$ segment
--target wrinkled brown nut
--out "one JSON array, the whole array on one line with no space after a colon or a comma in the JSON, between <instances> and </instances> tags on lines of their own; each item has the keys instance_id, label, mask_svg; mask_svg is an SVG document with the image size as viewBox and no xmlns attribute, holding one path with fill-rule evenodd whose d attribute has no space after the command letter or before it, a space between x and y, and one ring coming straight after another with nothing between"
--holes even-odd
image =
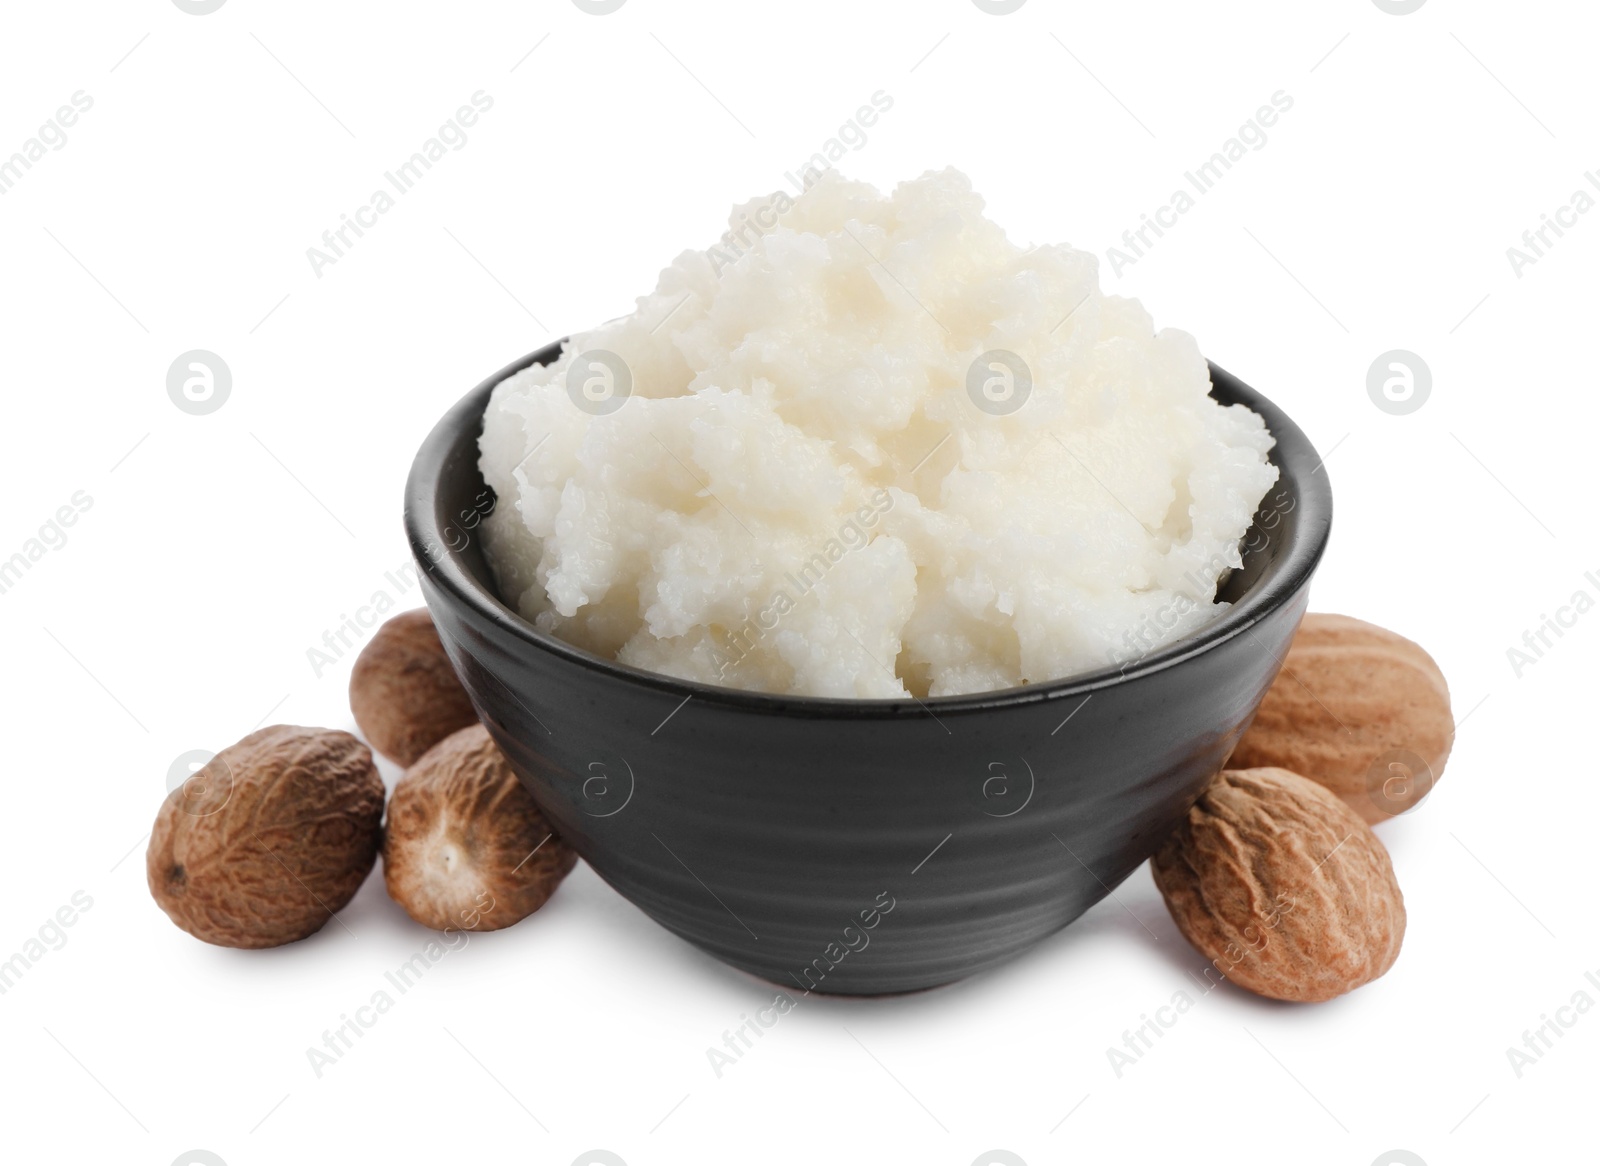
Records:
<instances>
[{"instance_id":1,"label":"wrinkled brown nut","mask_svg":"<svg viewBox=\"0 0 1600 1166\"><path fill-rule=\"evenodd\" d=\"M1262 703L1254 721L1228 761L1229 768L1282 767L1315 780L1336 793L1370 824L1407 811L1426 795L1442 773L1455 736L1447 683L1438 666L1421 647L1397 634L1353 618L1329 614L1307 614L1293 641L1283 668Z\"/></svg>"},{"instance_id":2,"label":"wrinkled brown nut","mask_svg":"<svg viewBox=\"0 0 1600 1166\"><path fill-rule=\"evenodd\" d=\"M476 723L477 716L448 659L427 608L405 612L387 621L361 652L352 670L349 693L352 712L365 737L379 753L403 766L410 766L435 744L459 729Z\"/></svg>"},{"instance_id":3,"label":"wrinkled brown nut","mask_svg":"<svg viewBox=\"0 0 1600 1166\"><path fill-rule=\"evenodd\" d=\"M1260 995L1287 1001L1314 1002L1334 998L1384 974L1397 958L1407 921L1403 901L1387 852L1372 830L1345 804L1320 785L1285 769L1224 770L1151 862L1155 881L1179 930L1227 978Z\"/></svg>"},{"instance_id":4,"label":"wrinkled brown nut","mask_svg":"<svg viewBox=\"0 0 1600 1166\"><path fill-rule=\"evenodd\" d=\"M397 783L391 799L384 848L384 878L390 895L420 924L438 930L489 931L511 926L541 907L576 863L576 855L552 830L482 724L455 732L426 753Z\"/></svg>"},{"instance_id":5,"label":"wrinkled brown nut","mask_svg":"<svg viewBox=\"0 0 1600 1166\"><path fill-rule=\"evenodd\" d=\"M171 792L158 813L147 853L147 879L155 900L180 928L209 943L238 948L265 948L292 942L315 933L352 898L372 868L380 846L385 789L368 748L350 733L279 725L255 732L218 754L184 784Z\"/></svg>"}]
</instances>

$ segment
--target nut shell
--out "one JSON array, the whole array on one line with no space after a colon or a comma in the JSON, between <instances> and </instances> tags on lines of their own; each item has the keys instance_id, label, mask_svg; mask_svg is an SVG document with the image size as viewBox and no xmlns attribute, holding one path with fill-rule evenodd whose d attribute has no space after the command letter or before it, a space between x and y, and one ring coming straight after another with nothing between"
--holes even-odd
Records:
<instances>
[{"instance_id":1,"label":"nut shell","mask_svg":"<svg viewBox=\"0 0 1600 1166\"><path fill-rule=\"evenodd\" d=\"M401 765L410 766L431 747L455 731L477 722L477 715L450 662L427 608L400 613L383 624L354 662L348 696L352 712L365 737L379 753Z\"/></svg>"},{"instance_id":2,"label":"nut shell","mask_svg":"<svg viewBox=\"0 0 1600 1166\"><path fill-rule=\"evenodd\" d=\"M235 948L266 948L292 942L315 933L352 898L372 868L381 843L384 787L368 748L350 733L280 725L255 732L215 756L194 778L171 792L158 812L147 853L147 877L154 899L179 927L206 942Z\"/></svg>"},{"instance_id":3,"label":"nut shell","mask_svg":"<svg viewBox=\"0 0 1600 1166\"><path fill-rule=\"evenodd\" d=\"M1454 726L1447 683L1436 663L1420 646L1394 632L1342 615L1308 614L1296 634L1281 671L1227 764L1232 768L1282 767L1313 779L1337 794L1370 824L1406 812L1426 795L1441 775L1453 744Z\"/></svg>"},{"instance_id":4,"label":"nut shell","mask_svg":"<svg viewBox=\"0 0 1600 1166\"><path fill-rule=\"evenodd\" d=\"M1359 816L1320 785L1285 769L1265 768L1223 771L1151 862L1154 878L1180 931L1226 977L1253 992L1276 999L1303 1002L1327 1001L1385 973L1399 954L1406 921L1403 899L1385 847Z\"/></svg>"},{"instance_id":5,"label":"nut shell","mask_svg":"<svg viewBox=\"0 0 1600 1166\"><path fill-rule=\"evenodd\" d=\"M391 797L384 849L384 878L390 895L416 921L435 930L489 931L510 926L540 908L576 863L576 855L553 831L482 724L456 732L427 752L398 782Z\"/></svg>"}]
</instances>

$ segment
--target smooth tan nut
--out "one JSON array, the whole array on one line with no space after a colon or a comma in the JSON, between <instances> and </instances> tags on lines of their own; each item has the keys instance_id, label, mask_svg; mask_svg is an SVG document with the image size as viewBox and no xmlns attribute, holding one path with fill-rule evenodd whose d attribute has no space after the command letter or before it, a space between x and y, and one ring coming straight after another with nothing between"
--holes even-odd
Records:
<instances>
[{"instance_id":1,"label":"smooth tan nut","mask_svg":"<svg viewBox=\"0 0 1600 1166\"><path fill-rule=\"evenodd\" d=\"M576 863L576 855L553 831L482 724L457 731L426 753L398 782L391 797L384 849L384 878L390 895L416 921L435 930L489 931L511 926L542 906Z\"/></svg>"},{"instance_id":2,"label":"smooth tan nut","mask_svg":"<svg viewBox=\"0 0 1600 1166\"><path fill-rule=\"evenodd\" d=\"M1288 1001L1313 1002L1331 999L1381 976L1396 961L1406 924L1405 905L1386 850L1371 829L1349 807L1317 783L1281 768L1223 770L1152 861L1153 876L1179 929L1224 977L1259 995Z\"/></svg>"},{"instance_id":3,"label":"smooth tan nut","mask_svg":"<svg viewBox=\"0 0 1600 1166\"><path fill-rule=\"evenodd\" d=\"M1262 703L1254 721L1228 761L1229 768L1282 767L1313 779L1336 793L1370 824L1409 810L1426 795L1441 776L1455 736L1447 682L1432 658L1417 644L1393 632L1343 615L1307 614L1297 632L1280 673Z\"/></svg>"},{"instance_id":4,"label":"smooth tan nut","mask_svg":"<svg viewBox=\"0 0 1600 1166\"><path fill-rule=\"evenodd\" d=\"M220 753L167 797L157 816L147 853L147 879L155 900L180 928L209 943L236 948L266 948L292 942L313 934L350 901L370 871L380 847L385 789L368 748L352 735L341 731L278 725L255 732Z\"/></svg>"},{"instance_id":5,"label":"smooth tan nut","mask_svg":"<svg viewBox=\"0 0 1600 1166\"><path fill-rule=\"evenodd\" d=\"M455 731L477 722L477 715L446 654L428 609L422 608L396 615L383 625L360 654L351 672L349 699L354 718L368 740L379 753L403 766L410 766L431 747Z\"/></svg>"}]
</instances>

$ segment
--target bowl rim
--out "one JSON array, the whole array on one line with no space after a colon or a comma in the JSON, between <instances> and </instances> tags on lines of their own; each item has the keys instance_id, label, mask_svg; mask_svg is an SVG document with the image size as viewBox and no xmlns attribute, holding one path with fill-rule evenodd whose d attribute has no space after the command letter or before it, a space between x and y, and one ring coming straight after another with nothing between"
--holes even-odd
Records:
<instances>
[{"instance_id":1,"label":"bowl rim","mask_svg":"<svg viewBox=\"0 0 1600 1166\"><path fill-rule=\"evenodd\" d=\"M1269 459L1280 468L1276 486L1293 479L1303 513L1284 552L1227 612L1192 634L1134 662L1005 689L926 698L852 698L777 694L676 678L606 658L537 630L466 570L461 547L453 547L438 523L437 483L470 428L474 465L482 418L495 386L531 365L553 363L569 338L563 338L511 362L475 387L448 410L424 439L413 461L405 488L404 527L415 562L442 594L530 649L625 684L656 689L679 699L756 712L835 718L892 719L1044 703L1084 696L1177 666L1249 631L1299 593L1316 569L1329 540L1332 512L1331 488L1323 460L1302 430L1270 400L1209 360L1213 396L1220 388L1229 403L1243 403L1262 417L1276 441Z\"/></svg>"}]
</instances>

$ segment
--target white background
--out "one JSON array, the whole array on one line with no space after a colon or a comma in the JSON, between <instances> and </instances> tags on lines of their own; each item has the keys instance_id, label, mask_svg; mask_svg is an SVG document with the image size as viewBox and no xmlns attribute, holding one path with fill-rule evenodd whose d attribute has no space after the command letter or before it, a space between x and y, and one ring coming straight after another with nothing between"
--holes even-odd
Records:
<instances>
[{"instance_id":1,"label":"white background","mask_svg":"<svg viewBox=\"0 0 1600 1166\"><path fill-rule=\"evenodd\" d=\"M21 947L78 890L94 904L0 1000L0 1159L166 1165L198 1146L229 1164L573 1160L599 1146L629 1163L967 1163L998 1147L1024 1161L1385 1162L1577 1161L1600 1059L1600 1014L1587 1013L1519 1079L1505 1051L1600 973L1594 898L1594 698L1600 614L1587 614L1519 678L1506 651L1600 572L1593 521L1596 213L1517 276L1505 252L1599 169L1591 7L1432 1L1410 16L1385 15L1369 0L1315 3L1030 3L1003 17L958 0L772 5L635 0L600 18L561 0L445 4L232 0L211 16L184 15L168 0L7 5L0 33L0 157L16 149L80 89L94 106L0 201L0 317L5 355L0 559L17 552L79 490L93 505L0 601L8 810L0 819L0 958ZM1119 1078L1105 1053L1205 962L1179 938L1143 869L1087 916L1008 967L943 990L879 1001L806 1000L719 1080L705 1051L772 995L650 923L581 865L541 914L448 956L320 1080L305 1055L430 936L388 901L376 872L336 924L292 947L250 954L205 946L175 928L149 899L142 850L174 759L276 721L348 728L347 659L316 677L306 651L405 563L400 489L415 446L446 406L502 363L567 332L626 312L678 250L713 242L731 203L771 191L879 89L895 104L840 167L881 187L948 163L966 170L1016 240L1070 242L1102 254L1102 278L1286 408L1328 456L1337 522L1312 605L1390 625L1427 646L1449 677L1461 729L1446 776L1417 813L1382 826L1410 911L1404 951L1386 978L1314 1008L1270 1004L1228 986L1205 997ZM319 279L305 252L479 89L495 101L469 139ZM1279 89L1294 108L1147 256L1114 277L1104 253ZM1417 352L1433 371L1433 396L1410 416L1383 413L1366 393L1367 366L1395 347ZM233 395L206 417L176 409L164 381L176 355L200 347L226 359Z\"/></svg>"}]
</instances>

